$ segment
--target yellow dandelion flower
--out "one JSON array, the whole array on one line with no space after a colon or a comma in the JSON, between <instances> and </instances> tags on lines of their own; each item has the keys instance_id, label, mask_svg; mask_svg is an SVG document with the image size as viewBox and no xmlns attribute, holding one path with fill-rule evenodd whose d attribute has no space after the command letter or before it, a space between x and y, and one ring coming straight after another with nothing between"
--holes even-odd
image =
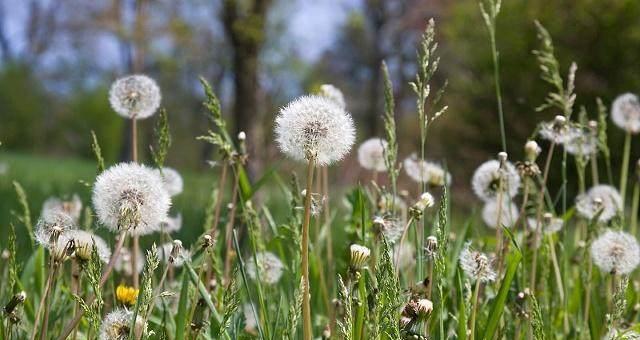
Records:
<instances>
[{"instance_id":1,"label":"yellow dandelion flower","mask_svg":"<svg viewBox=\"0 0 640 340\"><path fill-rule=\"evenodd\" d=\"M135 304L138 296L139 290L132 287L127 286L121 283L116 289L116 297L118 301L125 305L131 306Z\"/></svg>"}]
</instances>

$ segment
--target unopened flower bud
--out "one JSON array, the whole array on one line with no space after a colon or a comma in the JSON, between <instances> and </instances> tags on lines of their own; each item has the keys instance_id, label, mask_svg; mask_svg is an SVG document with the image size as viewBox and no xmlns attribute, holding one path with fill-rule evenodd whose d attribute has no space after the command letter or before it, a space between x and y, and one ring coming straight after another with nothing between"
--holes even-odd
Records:
<instances>
[{"instance_id":1,"label":"unopened flower bud","mask_svg":"<svg viewBox=\"0 0 640 340\"><path fill-rule=\"evenodd\" d=\"M365 266L370 256L370 249L366 247L355 244L350 245L350 265L354 270L358 270Z\"/></svg>"},{"instance_id":2,"label":"unopened flower bud","mask_svg":"<svg viewBox=\"0 0 640 340\"><path fill-rule=\"evenodd\" d=\"M554 124L559 127L564 126L564 125L566 122L566 118L564 116L560 115L556 115L554 119Z\"/></svg>"},{"instance_id":3,"label":"unopened flower bud","mask_svg":"<svg viewBox=\"0 0 640 340\"><path fill-rule=\"evenodd\" d=\"M532 162L536 160L541 151L541 149L536 141L530 140L528 141L527 141L524 148L526 157L527 159L528 160Z\"/></svg>"},{"instance_id":4,"label":"unopened flower bud","mask_svg":"<svg viewBox=\"0 0 640 340\"><path fill-rule=\"evenodd\" d=\"M246 140L246 133L243 131L241 131L239 132L237 137L239 141L243 141Z\"/></svg>"},{"instance_id":5,"label":"unopened flower bud","mask_svg":"<svg viewBox=\"0 0 640 340\"><path fill-rule=\"evenodd\" d=\"M434 236L428 236L426 240L425 249L426 255L428 258L432 258L436 255L438 246L438 242L436 237Z\"/></svg>"}]
</instances>

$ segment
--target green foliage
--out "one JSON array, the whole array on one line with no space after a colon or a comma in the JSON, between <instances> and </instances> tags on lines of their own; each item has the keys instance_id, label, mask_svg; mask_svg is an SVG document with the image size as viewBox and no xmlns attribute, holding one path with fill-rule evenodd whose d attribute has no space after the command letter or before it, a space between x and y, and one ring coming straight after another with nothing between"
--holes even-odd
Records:
<instances>
[{"instance_id":1,"label":"green foliage","mask_svg":"<svg viewBox=\"0 0 640 340\"><path fill-rule=\"evenodd\" d=\"M156 141L157 146L157 150L150 146L150 151L152 155L154 162L158 168L162 168L164 164L169 148L172 142L171 135L169 129L168 115L166 109L162 108L159 113L159 116L154 130L154 134Z\"/></svg>"},{"instance_id":2,"label":"green foliage","mask_svg":"<svg viewBox=\"0 0 640 340\"><path fill-rule=\"evenodd\" d=\"M105 168L105 164L104 159L102 155L101 149L96 135L94 131L93 130L91 131L92 141L91 146L96 159L97 165L97 173L99 173L103 172Z\"/></svg>"},{"instance_id":3,"label":"green foliage","mask_svg":"<svg viewBox=\"0 0 640 340\"><path fill-rule=\"evenodd\" d=\"M385 164L390 180L391 190L394 200L397 192L397 180L400 170L400 168L397 163L398 151L398 144L396 131L395 112L395 104L393 92L393 86L391 81L386 63L382 62L382 69L384 80L384 87L385 109L383 118L386 136L387 146L384 150ZM386 207L391 208L395 209L395 207ZM389 204L393 204L391 201Z\"/></svg>"}]
</instances>

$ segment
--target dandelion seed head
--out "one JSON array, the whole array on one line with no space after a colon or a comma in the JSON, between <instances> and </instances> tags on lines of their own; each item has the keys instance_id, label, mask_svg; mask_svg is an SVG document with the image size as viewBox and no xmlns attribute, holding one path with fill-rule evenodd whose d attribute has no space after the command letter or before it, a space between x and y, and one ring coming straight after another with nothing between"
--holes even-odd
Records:
<instances>
[{"instance_id":1,"label":"dandelion seed head","mask_svg":"<svg viewBox=\"0 0 640 340\"><path fill-rule=\"evenodd\" d=\"M94 242L99 257L104 263L108 263L111 256L111 251L104 240L95 234L82 230L73 230L66 234L66 237L75 241L75 253L76 257L84 261L89 261L91 258Z\"/></svg>"},{"instance_id":2,"label":"dandelion seed head","mask_svg":"<svg viewBox=\"0 0 640 340\"><path fill-rule=\"evenodd\" d=\"M127 247L123 247L114 266L114 269L119 272L123 272L125 275L130 276L132 275L132 263L134 254ZM143 269L145 260L141 250L140 249L135 253L136 259L136 269L137 273L141 273Z\"/></svg>"},{"instance_id":3,"label":"dandelion seed head","mask_svg":"<svg viewBox=\"0 0 640 340\"><path fill-rule=\"evenodd\" d=\"M501 178L503 182L502 187L502 192L510 197L516 197L521 181L515 166L506 160L503 168L500 167L500 162L496 160L490 160L480 165L475 171L472 178L472 188L475 194L481 199L485 201L490 201L496 199L501 189Z\"/></svg>"},{"instance_id":4,"label":"dandelion seed head","mask_svg":"<svg viewBox=\"0 0 640 340\"><path fill-rule=\"evenodd\" d=\"M105 316L99 331L99 340L124 340L129 339L130 327L133 316L133 312L125 309L116 309ZM138 337L142 336L146 331L147 326L139 315L136 319L134 334Z\"/></svg>"},{"instance_id":5,"label":"dandelion seed head","mask_svg":"<svg viewBox=\"0 0 640 340\"><path fill-rule=\"evenodd\" d=\"M341 108L346 109L346 104L344 96L341 90L335 86L330 84L323 84L320 88L320 95L331 100L335 103Z\"/></svg>"},{"instance_id":6,"label":"dandelion seed head","mask_svg":"<svg viewBox=\"0 0 640 340\"><path fill-rule=\"evenodd\" d=\"M36 242L47 248L53 243L54 245L60 237L65 234L76 228L75 222L69 214L61 210L48 210L41 217L36 225L34 232L34 235Z\"/></svg>"},{"instance_id":7,"label":"dandelion seed head","mask_svg":"<svg viewBox=\"0 0 640 340\"><path fill-rule=\"evenodd\" d=\"M172 233L177 232L181 229L182 225L182 216L179 212L177 215L173 217L169 216L162 222L161 223L159 229L164 232L168 233Z\"/></svg>"},{"instance_id":8,"label":"dandelion seed head","mask_svg":"<svg viewBox=\"0 0 640 340\"><path fill-rule=\"evenodd\" d=\"M459 260L460 266L465 273L467 277L473 280L479 280L482 282L488 282L495 281L497 277L495 270L492 267L493 260L483 253L471 249L470 243L467 243L460 254Z\"/></svg>"},{"instance_id":9,"label":"dandelion seed head","mask_svg":"<svg viewBox=\"0 0 640 340\"><path fill-rule=\"evenodd\" d=\"M632 330L620 330L613 328L601 339L606 340L640 340L640 333L637 332Z\"/></svg>"},{"instance_id":10,"label":"dandelion seed head","mask_svg":"<svg viewBox=\"0 0 640 340\"><path fill-rule=\"evenodd\" d=\"M242 308L245 321L245 330L251 333L255 332L257 325L257 321L255 317L254 310L254 309L251 303L245 303Z\"/></svg>"},{"instance_id":11,"label":"dandelion seed head","mask_svg":"<svg viewBox=\"0 0 640 340\"><path fill-rule=\"evenodd\" d=\"M622 201L620 194L614 187L607 185L597 185L589 189L587 193L579 195L576 199L576 209L579 215L588 219L593 219L599 212L600 214L598 220L605 223L612 219L621 209Z\"/></svg>"},{"instance_id":12,"label":"dandelion seed head","mask_svg":"<svg viewBox=\"0 0 640 340\"><path fill-rule=\"evenodd\" d=\"M248 276L254 280L260 279L262 282L270 285L278 282L282 275L284 270L284 265L276 255L270 252L264 251L255 254L255 262L253 258L249 258L246 262L246 269Z\"/></svg>"},{"instance_id":13,"label":"dandelion seed head","mask_svg":"<svg viewBox=\"0 0 640 340\"><path fill-rule=\"evenodd\" d=\"M560 231L565 223L561 218L553 217L550 213L549 216L545 216L538 225L536 218L529 218L527 219L529 230L535 231L538 227L544 234L552 234Z\"/></svg>"},{"instance_id":14,"label":"dandelion seed head","mask_svg":"<svg viewBox=\"0 0 640 340\"><path fill-rule=\"evenodd\" d=\"M598 144L597 136L589 129L585 129L581 127L571 127L566 139L564 143L565 150L569 153L573 155L586 157L588 158L592 155L597 152L597 142Z\"/></svg>"},{"instance_id":15,"label":"dandelion seed head","mask_svg":"<svg viewBox=\"0 0 640 340\"><path fill-rule=\"evenodd\" d=\"M286 107L282 108L276 118L276 139L281 151L295 160L302 161L315 159L319 166L329 165L341 159L350 151L355 139L355 130L351 116L342 108L329 99L318 96L303 96L289 103Z\"/></svg>"},{"instance_id":16,"label":"dandelion seed head","mask_svg":"<svg viewBox=\"0 0 640 340\"><path fill-rule=\"evenodd\" d=\"M384 235L385 239L391 244L393 244L398 241L403 232L404 222L396 218L389 214L386 214L382 216L376 216L373 221L373 227L376 233Z\"/></svg>"},{"instance_id":17,"label":"dandelion seed head","mask_svg":"<svg viewBox=\"0 0 640 340\"><path fill-rule=\"evenodd\" d=\"M182 193L184 184L183 183L183 179L179 172L173 168L165 167L161 170L156 170L160 176L162 180L165 189L172 197Z\"/></svg>"},{"instance_id":18,"label":"dandelion seed head","mask_svg":"<svg viewBox=\"0 0 640 340\"><path fill-rule=\"evenodd\" d=\"M509 203L505 197L502 202L502 208L496 199L485 203L482 212L482 218L486 225L494 229L498 227L505 227L510 228L516 223L519 213L517 206L510 202Z\"/></svg>"},{"instance_id":19,"label":"dandelion seed head","mask_svg":"<svg viewBox=\"0 0 640 340\"><path fill-rule=\"evenodd\" d=\"M562 144L566 141L569 136L570 128L568 127L565 116L557 115L553 121L541 123L539 133L542 138L551 142L555 144Z\"/></svg>"},{"instance_id":20,"label":"dandelion seed head","mask_svg":"<svg viewBox=\"0 0 640 340\"><path fill-rule=\"evenodd\" d=\"M66 200L56 197L51 197L47 198L43 204L41 216L44 216L51 213L55 211L60 211L65 213L69 215L75 222L79 221L83 206L82 202L77 194L73 194L70 199Z\"/></svg>"},{"instance_id":21,"label":"dandelion seed head","mask_svg":"<svg viewBox=\"0 0 640 340\"><path fill-rule=\"evenodd\" d=\"M403 160L403 167L408 176L414 181L418 183L425 183L434 186L442 186L451 184L451 174L445 170L440 164L433 162L419 159L415 153Z\"/></svg>"},{"instance_id":22,"label":"dandelion seed head","mask_svg":"<svg viewBox=\"0 0 640 340\"><path fill-rule=\"evenodd\" d=\"M388 144L387 141L379 138L370 138L361 144L358 149L358 160L361 167L368 170L379 172L386 172L387 168L386 166L384 154Z\"/></svg>"},{"instance_id":23,"label":"dandelion seed head","mask_svg":"<svg viewBox=\"0 0 640 340\"><path fill-rule=\"evenodd\" d=\"M161 98L160 89L154 80L147 76L143 75L131 75L118 79L113 83L109 92L109 99L111 106L116 113L125 118L134 119L143 119L147 118L155 113L160 105Z\"/></svg>"},{"instance_id":24,"label":"dandelion seed head","mask_svg":"<svg viewBox=\"0 0 640 340\"><path fill-rule=\"evenodd\" d=\"M611 116L613 123L620 128L633 134L640 132L640 101L636 95L631 93L626 93L618 96L613 102L611 110Z\"/></svg>"},{"instance_id":25,"label":"dandelion seed head","mask_svg":"<svg viewBox=\"0 0 640 340\"><path fill-rule=\"evenodd\" d=\"M158 252L158 258L166 264L168 264L172 258L174 268L175 267L181 267L184 263L190 256L190 252L186 249L182 249L181 243L178 239L173 242L169 242L164 244L159 247ZM175 243L176 241L180 242L178 247Z\"/></svg>"},{"instance_id":26,"label":"dandelion seed head","mask_svg":"<svg viewBox=\"0 0 640 340\"><path fill-rule=\"evenodd\" d=\"M97 177L93 190L93 203L100 223L112 231L117 232L122 229L128 229L132 235L143 235L157 230L161 222L166 220L168 210L171 204L170 196L164 187L162 180L157 172L145 166L134 163L120 163L109 168Z\"/></svg>"},{"instance_id":27,"label":"dandelion seed head","mask_svg":"<svg viewBox=\"0 0 640 340\"><path fill-rule=\"evenodd\" d=\"M624 275L631 273L637 267L640 262L640 246L634 236L628 233L621 231L615 231L608 229L594 241L591 246L591 256L594 262L599 269L604 272L613 274Z\"/></svg>"}]
</instances>

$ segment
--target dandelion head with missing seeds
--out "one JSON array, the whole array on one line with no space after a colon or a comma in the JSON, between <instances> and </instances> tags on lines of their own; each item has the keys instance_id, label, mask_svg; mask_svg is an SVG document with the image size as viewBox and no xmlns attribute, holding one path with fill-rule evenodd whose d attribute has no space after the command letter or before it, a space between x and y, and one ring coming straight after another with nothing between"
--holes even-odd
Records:
<instances>
[{"instance_id":1,"label":"dandelion head with missing seeds","mask_svg":"<svg viewBox=\"0 0 640 340\"><path fill-rule=\"evenodd\" d=\"M379 138L370 138L361 144L358 149L358 160L361 167L368 170L379 172L384 172L387 170L384 155L388 143L384 140Z\"/></svg>"},{"instance_id":2,"label":"dandelion head with missing seeds","mask_svg":"<svg viewBox=\"0 0 640 340\"><path fill-rule=\"evenodd\" d=\"M107 263L111 257L111 252L106 242L98 236L89 232L81 230L72 230L65 236L74 241L75 245L75 255L77 259L84 261L90 261L93 250L94 244L96 248L98 256L102 262Z\"/></svg>"},{"instance_id":3,"label":"dandelion head with missing seeds","mask_svg":"<svg viewBox=\"0 0 640 340\"><path fill-rule=\"evenodd\" d=\"M442 186L451 184L451 175L441 165L434 162L420 160L415 153L407 157L403 162L403 167L408 176L414 181L418 183L425 183L434 186Z\"/></svg>"},{"instance_id":4,"label":"dandelion head with missing seeds","mask_svg":"<svg viewBox=\"0 0 640 340\"><path fill-rule=\"evenodd\" d=\"M484 253L471 249L470 243L467 243L460 254L460 258L459 261L461 269L465 272L466 276L474 281L479 280L482 282L488 282L495 281L497 277L497 274L493 268L492 264L493 260Z\"/></svg>"},{"instance_id":5,"label":"dandelion head with missing seeds","mask_svg":"<svg viewBox=\"0 0 640 340\"><path fill-rule=\"evenodd\" d=\"M475 194L481 199L485 201L495 200L500 192L503 192L505 197L515 197L520 186L521 180L516 168L510 162L506 161L502 167L499 161L495 160L490 160L479 166L475 171L472 178L472 188Z\"/></svg>"},{"instance_id":6,"label":"dandelion head with missing seeds","mask_svg":"<svg viewBox=\"0 0 640 340\"><path fill-rule=\"evenodd\" d=\"M612 274L625 275L631 273L637 267L640 262L640 246L634 236L628 233L621 231L615 231L608 229L591 244L591 256L595 264L601 271Z\"/></svg>"},{"instance_id":7,"label":"dandelion head with missing seeds","mask_svg":"<svg viewBox=\"0 0 640 340\"><path fill-rule=\"evenodd\" d=\"M630 93L626 93L617 97L612 104L611 113L612 122L620 128L633 134L640 132L640 101L637 95Z\"/></svg>"},{"instance_id":8,"label":"dandelion head with missing seeds","mask_svg":"<svg viewBox=\"0 0 640 340\"><path fill-rule=\"evenodd\" d=\"M323 84L320 88L320 95L333 101L339 106L344 109L346 108L346 104L344 96L341 90L335 86L331 84Z\"/></svg>"},{"instance_id":9,"label":"dandelion head with missing seeds","mask_svg":"<svg viewBox=\"0 0 640 340\"><path fill-rule=\"evenodd\" d=\"M119 340L128 339L131 328L132 320L134 313L126 309L118 308L106 315L100 327L99 334L99 340ZM137 316L135 323L135 328L133 332L136 338L140 338L146 331L147 326L144 322L142 316Z\"/></svg>"},{"instance_id":10,"label":"dandelion head with missing seeds","mask_svg":"<svg viewBox=\"0 0 640 340\"><path fill-rule=\"evenodd\" d=\"M621 209L622 203L622 199L618 191L614 187L607 185L598 185L589 189L587 193L579 195L576 199L576 209L579 215L588 219L594 219L597 215L600 222L607 222L613 218Z\"/></svg>"},{"instance_id":11,"label":"dandelion head with missing seeds","mask_svg":"<svg viewBox=\"0 0 640 340\"><path fill-rule=\"evenodd\" d=\"M567 139L570 135L570 127L565 117L558 114L553 121L545 122L541 122L539 130L539 134L542 138L551 142L555 144L563 144Z\"/></svg>"},{"instance_id":12,"label":"dandelion head with missing seeds","mask_svg":"<svg viewBox=\"0 0 640 340\"><path fill-rule=\"evenodd\" d=\"M577 126L573 126L570 130L564 144L564 146L567 152L573 155L588 158L596 152L598 143L597 136L594 131L588 128Z\"/></svg>"},{"instance_id":13,"label":"dandelion head with missing seeds","mask_svg":"<svg viewBox=\"0 0 640 340\"><path fill-rule=\"evenodd\" d=\"M75 222L71 216L62 210L48 210L42 215L37 224L34 231L34 235L36 242L46 247L57 243L58 239L62 236L76 228Z\"/></svg>"},{"instance_id":14,"label":"dandelion head with missing seeds","mask_svg":"<svg viewBox=\"0 0 640 340\"><path fill-rule=\"evenodd\" d=\"M99 222L112 231L117 232L124 229L129 231L132 235L143 235L155 230L159 227L160 223L166 220L171 201L168 193L165 189L162 179L156 171L143 165L135 163L120 163L109 168L99 175L94 185L92 199Z\"/></svg>"},{"instance_id":15,"label":"dandelion head with missing seeds","mask_svg":"<svg viewBox=\"0 0 640 340\"><path fill-rule=\"evenodd\" d=\"M61 211L67 214L76 222L78 222L81 214L83 205L82 202L77 194L75 194L68 199L63 199L56 197L51 197L47 198L43 204L41 215L42 216L49 214L53 211Z\"/></svg>"},{"instance_id":16,"label":"dandelion head with missing seeds","mask_svg":"<svg viewBox=\"0 0 640 340\"><path fill-rule=\"evenodd\" d=\"M282 152L294 159L300 161L315 161L317 165L322 166L329 165L341 159L350 151L355 139L355 130L351 116L342 108L331 100L323 97L311 95L300 97L290 103L286 107L282 108L276 118L276 125L275 129L277 142Z\"/></svg>"},{"instance_id":17,"label":"dandelion head with missing seeds","mask_svg":"<svg viewBox=\"0 0 640 340\"><path fill-rule=\"evenodd\" d=\"M246 265L247 275L254 280L259 280L264 283L269 284L274 284L278 282L284 270L284 266L280 259L275 254L265 251L255 254L255 262L252 257L246 260Z\"/></svg>"},{"instance_id":18,"label":"dandelion head with missing seeds","mask_svg":"<svg viewBox=\"0 0 640 340\"><path fill-rule=\"evenodd\" d=\"M155 113L160 105L161 98L160 89L154 80L147 76L143 75L131 75L120 78L113 83L109 92L109 101L114 111L124 118L133 119L144 119L149 117Z\"/></svg>"}]
</instances>

